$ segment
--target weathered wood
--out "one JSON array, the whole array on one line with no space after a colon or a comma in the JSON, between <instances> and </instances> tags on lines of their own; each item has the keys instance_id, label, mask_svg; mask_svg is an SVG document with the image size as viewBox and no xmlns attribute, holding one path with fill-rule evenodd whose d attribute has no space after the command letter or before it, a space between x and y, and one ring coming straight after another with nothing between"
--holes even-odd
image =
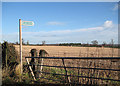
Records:
<instances>
[{"instance_id":1,"label":"weathered wood","mask_svg":"<svg viewBox=\"0 0 120 86\"><path fill-rule=\"evenodd\" d=\"M29 66L29 68L33 77L33 78L36 82L36 79L32 69L31 66ZM30 65L30 64L28 60L28 58L26 58L27 64Z\"/></svg>"},{"instance_id":2,"label":"weathered wood","mask_svg":"<svg viewBox=\"0 0 120 86\"><path fill-rule=\"evenodd\" d=\"M70 83L71 82L70 77L67 76L68 74L64 61L64 59L62 59L63 64L65 71L66 78L68 83Z\"/></svg>"},{"instance_id":3,"label":"weathered wood","mask_svg":"<svg viewBox=\"0 0 120 86\"><path fill-rule=\"evenodd\" d=\"M42 65L41 66L37 68L40 68L38 70L42 71L41 72L39 75L40 78L42 74L43 66L42 67L43 63L43 58L39 58L38 60L38 64ZM48 54L45 50L41 49L43 50L40 50L39 55L41 57L45 57L46 54Z\"/></svg>"},{"instance_id":4,"label":"weathered wood","mask_svg":"<svg viewBox=\"0 0 120 86\"><path fill-rule=\"evenodd\" d=\"M21 67L21 75L22 75L23 71L23 67L22 56L22 21L23 20L19 19L19 37L20 47L19 45L20 49L19 47L20 51L20 55ZM22 77L22 76L21 76L21 77Z\"/></svg>"},{"instance_id":5,"label":"weathered wood","mask_svg":"<svg viewBox=\"0 0 120 86\"><path fill-rule=\"evenodd\" d=\"M118 62L118 69L120 70L120 59ZM118 73L118 80L120 80L120 72L119 70Z\"/></svg>"},{"instance_id":6,"label":"weathered wood","mask_svg":"<svg viewBox=\"0 0 120 86\"><path fill-rule=\"evenodd\" d=\"M33 72L36 78L37 75L35 71L35 58L32 58L30 62L30 63L32 66L31 67ZM32 57L36 57L37 55L37 51L36 53L37 50L36 49L32 49L31 51L31 55Z\"/></svg>"},{"instance_id":7,"label":"weathered wood","mask_svg":"<svg viewBox=\"0 0 120 86\"><path fill-rule=\"evenodd\" d=\"M5 57L6 63L5 61L6 65L6 71L8 66L7 65L7 59L8 61L7 54L7 47L8 49L7 45L8 47L7 42L5 42Z\"/></svg>"}]
</instances>

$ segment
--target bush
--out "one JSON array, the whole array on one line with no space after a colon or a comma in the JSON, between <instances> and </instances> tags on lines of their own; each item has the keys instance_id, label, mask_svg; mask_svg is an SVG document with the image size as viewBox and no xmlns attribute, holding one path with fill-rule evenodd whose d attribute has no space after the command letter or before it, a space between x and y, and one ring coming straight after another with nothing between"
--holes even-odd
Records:
<instances>
[{"instance_id":1,"label":"bush","mask_svg":"<svg viewBox=\"0 0 120 86\"><path fill-rule=\"evenodd\" d=\"M7 42L3 42L5 43L2 43L2 74L3 76L2 77L3 83L9 83L17 81L19 81L18 78L17 76L16 78L16 72L15 74L16 66L17 66L19 62L18 57L18 55L16 51L14 46L12 46L14 45Z\"/></svg>"},{"instance_id":2,"label":"bush","mask_svg":"<svg viewBox=\"0 0 120 86\"><path fill-rule=\"evenodd\" d=\"M19 61L18 60L18 54L17 54L14 46L12 46L14 45L7 42L4 42L2 45L2 66L3 68L7 66L10 67L11 67L11 69L16 65L17 65Z\"/></svg>"}]
</instances>

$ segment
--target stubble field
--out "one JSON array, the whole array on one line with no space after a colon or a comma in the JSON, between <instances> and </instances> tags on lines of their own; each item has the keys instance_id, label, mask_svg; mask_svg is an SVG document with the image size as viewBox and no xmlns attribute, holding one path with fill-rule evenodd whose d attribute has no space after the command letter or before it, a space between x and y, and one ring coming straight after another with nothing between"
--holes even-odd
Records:
<instances>
[{"instance_id":1,"label":"stubble field","mask_svg":"<svg viewBox=\"0 0 120 86\"><path fill-rule=\"evenodd\" d=\"M23 45L23 61L26 62L25 59L25 57L30 56L32 55L30 53L31 49L36 49L37 51L37 56L39 56L39 52L42 48L43 49L48 53L47 57L99 57L119 57L119 49L115 48L111 48L97 47L80 47L64 46L33 46ZM71 59L64 59L66 67L79 67L96 68L115 69L119 69L120 67L120 61L114 61L110 59L108 60L103 60L91 59L87 60L83 59L75 59L77 60ZM78 70L81 75L93 76L105 78L119 79L119 72L115 71L102 70L98 70L82 69L67 69L67 71L72 71L74 70L73 76ZM44 59L43 62L44 65L57 66L63 66L63 63L61 59ZM92 80L81 78L79 80L73 77L70 77L70 79L74 81L75 79L78 82L87 83ZM93 80L91 81L95 82L99 84L102 83L106 84L107 83L112 83L110 82L106 82L98 80ZM16 50L17 50L19 54L19 45L14 45ZM43 74L44 77L49 77L47 76ZM42 70L46 72L45 68ZM34 61L38 61L37 59ZM50 68L49 72L51 70ZM30 58L29 61L31 60ZM59 69L54 69L57 70ZM71 72L70 74L72 74ZM48 69L47 70L48 72Z\"/></svg>"},{"instance_id":2,"label":"stubble field","mask_svg":"<svg viewBox=\"0 0 120 86\"><path fill-rule=\"evenodd\" d=\"M30 50L32 49L36 49L39 57L39 52L42 48L43 49L49 54L49 57L117 57L119 56L119 52L118 54L119 49L115 48L111 48L97 47L80 47L64 46L33 46L23 45L22 49L23 51L22 50L23 54L23 58L27 56L30 56ZM14 45L16 49L18 52L19 54L19 45Z\"/></svg>"}]
</instances>

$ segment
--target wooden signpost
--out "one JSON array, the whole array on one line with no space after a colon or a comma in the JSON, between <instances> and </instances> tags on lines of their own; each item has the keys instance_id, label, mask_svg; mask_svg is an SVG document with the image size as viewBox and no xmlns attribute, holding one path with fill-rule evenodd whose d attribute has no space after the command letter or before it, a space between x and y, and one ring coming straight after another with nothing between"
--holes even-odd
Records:
<instances>
[{"instance_id":1,"label":"wooden signpost","mask_svg":"<svg viewBox=\"0 0 120 86\"><path fill-rule=\"evenodd\" d=\"M19 20L19 37L20 49L19 47L20 51L20 57L21 69L21 75L22 77L23 68L22 55L22 25L27 26L34 26L34 22L32 21L22 21L20 18Z\"/></svg>"}]
</instances>

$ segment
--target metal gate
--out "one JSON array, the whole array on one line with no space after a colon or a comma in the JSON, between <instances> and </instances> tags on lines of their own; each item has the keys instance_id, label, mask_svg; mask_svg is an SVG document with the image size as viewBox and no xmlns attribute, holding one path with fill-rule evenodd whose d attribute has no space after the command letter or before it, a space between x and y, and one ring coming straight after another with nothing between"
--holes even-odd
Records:
<instances>
[{"instance_id":1,"label":"metal gate","mask_svg":"<svg viewBox=\"0 0 120 86\"><path fill-rule=\"evenodd\" d=\"M43 81L47 83L54 83L71 84L91 84L95 85L104 84L110 84L120 85L120 57L47 57L42 56L38 57L25 57L25 58L27 62L27 66L29 67L29 71L30 70L34 80L36 81L36 80L40 82L41 83ZM34 64L31 64L30 59L35 59L35 60ZM33 71L33 65L35 69Z\"/></svg>"}]
</instances>

